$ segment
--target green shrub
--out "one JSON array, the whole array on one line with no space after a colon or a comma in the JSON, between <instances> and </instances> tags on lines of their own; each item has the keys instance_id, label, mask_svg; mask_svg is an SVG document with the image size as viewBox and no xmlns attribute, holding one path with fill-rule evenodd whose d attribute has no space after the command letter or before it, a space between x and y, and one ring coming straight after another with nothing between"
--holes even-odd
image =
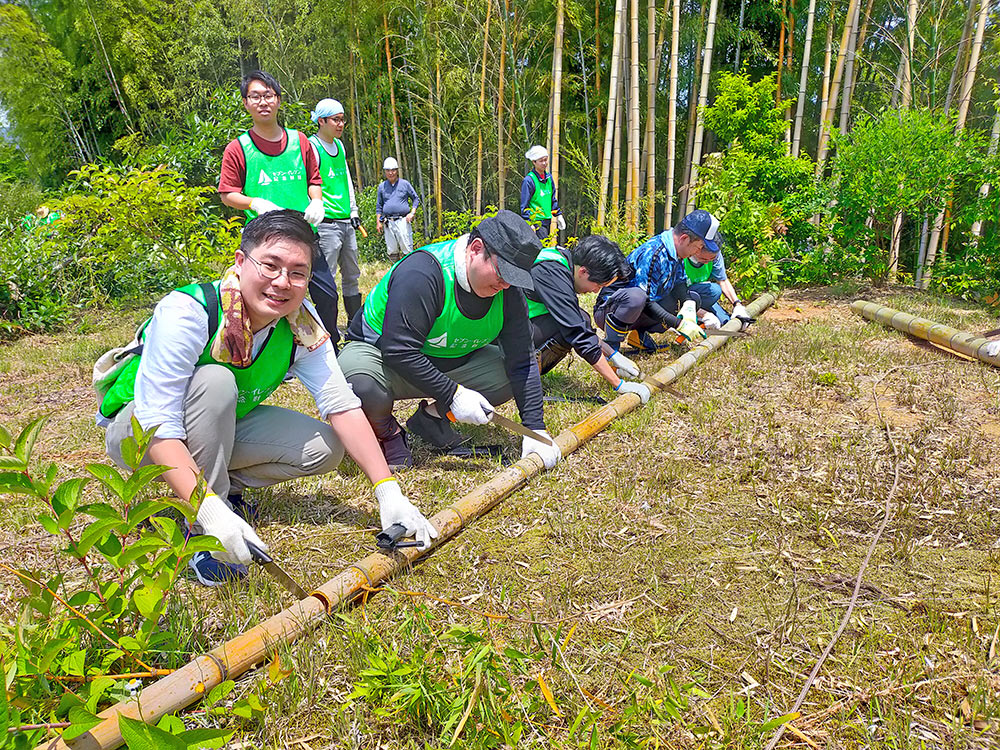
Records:
<instances>
[{"instance_id":1,"label":"green shrub","mask_svg":"<svg viewBox=\"0 0 1000 750\"><path fill-rule=\"evenodd\" d=\"M0 238L0 269L6 282L0 289L0 335L50 329L61 325L76 306L141 300L177 285L215 276L230 260L238 244L239 220L221 218L210 201L213 188L189 188L177 172L161 167L146 170L87 165L75 172L66 196L48 204L61 217L55 222L30 228L13 227Z\"/></svg>"},{"instance_id":2,"label":"green shrub","mask_svg":"<svg viewBox=\"0 0 1000 750\"><path fill-rule=\"evenodd\" d=\"M0 180L0 227L12 227L18 225L26 215L32 214L45 200L45 195L38 186L31 182L19 181L6 181Z\"/></svg>"}]
</instances>

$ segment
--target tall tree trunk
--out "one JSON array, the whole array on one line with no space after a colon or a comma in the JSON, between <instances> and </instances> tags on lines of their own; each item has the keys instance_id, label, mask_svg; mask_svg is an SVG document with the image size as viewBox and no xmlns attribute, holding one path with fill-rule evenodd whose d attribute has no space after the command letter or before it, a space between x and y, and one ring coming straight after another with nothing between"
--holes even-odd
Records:
<instances>
[{"instance_id":1,"label":"tall tree trunk","mask_svg":"<svg viewBox=\"0 0 1000 750\"><path fill-rule=\"evenodd\" d=\"M656 11L655 0L647 0L647 106L646 137L647 141L646 154L646 181L647 213L646 228L647 234L652 235L655 230L655 148L656 90L658 82L657 62L659 57L659 49L656 45Z\"/></svg>"},{"instance_id":2,"label":"tall tree trunk","mask_svg":"<svg viewBox=\"0 0 1000 750\"><path fill-rule=\"evenodd\" d=\"M593 160L593 156L591 126L591 112L589 104L589 96L588 89L589 87L587 69L585 59L582 33L578 27L579 64L580 63L583 82L582 88L583 92L585 116L585 128L587 143L587 153L588 159Z\"/></svg>"},{"instance_id":3,"label":"tall tree trunk","mask_svg":"<svg viewBox=\"0 0 1000 750\"><path fill-rule=\"evenodd\" d=\"M612 216L612 226L618 228L621 215L620 181L621 177L621 139L625 118L624 85L627 53L623 52L619 61L619 70L616 77L618 88L615 100L615 125L614 142L612 151L614 163L613 167L611 204ZM622 48L625 49L625 39L626 19L623 17L619 32Z\"/></svg>"},{"instance_id":4,"label":"tall tree trunk","mask_svg":"<svg viewBox=\"0 0 1000 750\"><path fill-rule=\"evenodd\" d=\"M412 139L413 140L414 156L416 167L421 204L423 209L421 212L423 222L423 230L425 237L430 235L430 227L428 205L420 155L417 137L417 129L414 114L414 106L409 85L406 90Z\"/></svg>"},{"instance_id":5,"label":"tall tree trunk","mask_svg":"<svg viewBox=\"0 0 1000 750\"><path fill-rule=\"evenodd\" d=\"M640 185L639 176L640 148L640 102L639 60L640 48L639 39L640 35L639 22L639 0L631 0L631 44L630 63L631 71L629 133L630 155L629 161L631 166L629 177L632 186L629 195L629 229L634 232L637 228L638 222Z\"/></svg>"},{"instance_id":6,"label":"tall tree trunk","mask_svg":"<svg viewBox=\"0 0 1000 750\"><path fill-rule=\"evenodd\" d=\"M835 24L835 2L832 0L829 6L828 14L823 75L821 90L821 98L819 116L819 129L822 130L826 111L829 101L830 85L831 63L833 39L833 35Z\"/></svg>"},{"instance_id":7,"label":"tall tree trunk","mask_svg":"<svg viewBox=\"0 0 1000 750\"><path fill-rule=\"evenodd\" d=\"M694 140L698 111L697 107L698 89L701 77L702 53L702 40L704 36L705 6L704 0L700 0L700 14L699 31L693 43L694 51L693 55L695 65L689 88L687 103L687 115L688 125L686 135L683 176L679 192L680 196L680 204L678 214L679 219L686 215L692 187L690 183L691 169Z\"/></svg>"},{"instance_id":8,"label":"tall tree trunk","mask_svg":"<svg viewBox=\"0 0 1000 750\"><path fill-rule=\"evenodd\" d=\"M843 74L845 60L855 17L857 12L858 0L850 0L845 17L845 23L833 77L830 86L827 103L821 123L817 152L816 175L819 176L823 174L834 113L837 108L840 84Z\"/></svg>"},{"instance_id":9,"label":"tall tree trunk","mask_svg":"<svg viewBox=\"0 0 1000 750\"><path fill-rule=\"evenodd\" d=\"M847 53L845 70L843 79L844 83L843 96L841 107L839 127L840 132L845 135L848 131L850 110L853 90L854 72L859 25L860 5L856 5L855 13Z\"/></svg>"},{"instance_id":10,"label":"tall tree trunk","mask_svg":"<svg viewBox=\"0 0 1000 750\"><path fill-rule=\"evenodd\" d=\"M678 71L678 53L680 22L680 8L681 0L673 0L672 12L670 76L668 107L667 162L667 169L664 208L664 231L673 225L674 186L676 147L677 103Z\"/></svg>"},{"instance_id":11,"label":"tall tree trunk","mask_svg":"<svg viewBox=\"0 0 1000 750\"><path fill-rule=\"evenodd\" d=\"M620 123L616 123L617 102L621 53L621 38L620 29L623 23L623 10L624 0L616 0L615 19L613 37L612 57L607 114L600 185L600 196L597 215L597 224L605 227L606 210L611 172L612 151L615 132L619 129Z\"/></svg>"},{"instance_id":12,"label":"tall tree trunk","mask_svg":"<svg viewBox=\"0 0 1000 750\"><path fill-rule=\"evenodd\" d=\"M806 95L815 12L816 0L810 0L807 15L806 37L805 37L797 103L795 118L794 132L790 154L794 157L798 156L801 142L801 135Z\"/></svg>"},{"instance_id":13,"label":"tall tree trunk","mask_svg":"<svg viewBox=\"0 0 1000 750\"><path fill-rule=\"evenodd\" d=\"M357 93L354 66L354 49L350 46L349 53L349 105L351 125L353 129L352 148L354 159L354 176L359 194L363 189L364 181L360 153L362 149L363 137L357 115L356 104Z\"/></svg>"},{"instance_id":14,"label":"tall tree trunk","mask_svg":"<svg viewBox=\"0 0 1000 750\"><path fill-rule=\"evenodd\" d=\"M667 24L663 24L656 34L657 38L653 47L656 51L647 59L647 80L649 76L649 70L653 70L652 79L654 83L654 134L655 132L655 90L659 87L661 58L666 55L666 47L665 32ZM647 181L646 168L649 156L650 145L649 130L647 126L643 132L643 138L642 153L640 161L640 183L644 185ZM663 17L668 15L671 0L664 0ZM655 0L652 12L653 23L655 27ZM654 188L655 186L655 174L654 176Z\"/></svg>"},{"instance_id":15,"label":"tall tree trunk","mask_svg":"<svg viewBox=\"0 0 1000 750\"><path fill-rule=\"evenodd\" d=\"M960 73L965 69L965 58L972 35L973 24L975 19L975 0L969 0L968 10L959 45L956 55L956 59L949 82L944 107L945 113L949 112L953 103L954 94Z\"/></svg>"},{"instance_id":16,"label":"tall tree trunk","mask_svg":"<svg viewBox=\"0 0 1000 750\"><path fill-rule=\"evenodd\" d=\"M558 191L560 168L560 129L562 78L562 61L564 37L564 0L557 0L557 6L553 61L554 74L552 81L552 133L550 145L550 171L553 177L554 189Z\"/></svg>"},{"instance_id":17,"label":"tall tree trunk","mask_svg":"<svg viewBox=\"0 0 1000 750\"><path fill-rule=\"evenodd\" d=\"M485 120L485 104L487 60L489 41L489 32L493 0L487 0L486 7L486 16L481 64L481 79L479 103L479 120L477 130L478 137L477 160L477 170L475 204L475 212L477 216L482 215L483 183L483 151L484 147L483 136L483 127Z\"/></svg>"},{"instance_id":18,"label":"tall tree trunk","mask_svg":"<svg viewBox=\"0 0 1000 750\"><path fill-rule=\"evenodd\" d=\"M739 72L740 64L741 44L744 24L746 0L741 0L740 7L738 25L738 30L736 44L734 72Z\"/></svg>"},{"instance_id":19,"label":"tall tree trunk","mask_svg":"<svg viewBox=\"0 0 1000 750\"><path fill-rule=\"evenodd\" d=\"M974 40L970 52L969 63L964 76L959 101L959 108L956 123L956 133L964 130L971 100L971 95L983 42L984 33L990 4L990 0L980 0L978 17ZM937 252L937 246L942 230L946 226L948 209L939 212L929 239L925 268L921 280L920 287L924 289L928 288L930 277L930 270L935 263Z\"/></svg>"},{"instance_id":20,"label":"tall tree trunk","mask_svg":"<svg viewBox=\"0 0 1000 750\"><path fill-rule=\"evenodd\" d=\"M505 146L503 121L505 104L504 100L507 22L509 15L509 0L504 0L505 12L501 25L501 48L498 74L497 117L498 201L498 208L505 209L505 189L506 167L504 152Z\"/></svg>"},{"instance_id":21,"label":"tall tree trunk","mask_svg":"<svg viewBox=\"0 0 1000 750\"><path fill-rule=\"evenodd\" d=\"M704 130L704 112L707 107L709 85L717 14L718 0L710 0L709 15L703 57L697 116L697 122L694 142L690 183L692 197L691 206L696 205L697 196L694 192L697 183L699 166L701 161Z\"/></svg>"},{"instance_id":22,"label":"tall tree trunk","mask_svg":"<svg viewBox=\"0 0 1000 750\"><path fill-rule=\"evenodd\" d=\"M441 135L441 83L440 60L440 49L435 47L435 87L432 104L435 112L435 126L434 130L435 148L435 187L437 236L442 235L443 194L442 156Z\"/></svg>"},{"instance_id":23,"label":"tall tree trunk","mask_svg":"<svg viewBox=\"0 0 1000 750\"><path fill-rule=\"evenodd\" d=\"M785 70L791 73L794 63L795 15L795 0L789 0L790 8L788 16L788 29ZM791 142L792 116L790 107L784 107L785 128L784 137L785 143L790 146ZM784 85L782 81L781 89L782 95L784 90Z\"/></svg>"},{"instance_id":24,"label":"tall tree trunk","mask_svg":"<svg viewBox=\"0 0 1000 750\"><path fill-rule=\"evenodd\" d=\"M596 115L596 131L599 135L603 130L604 126L603 121L603 113L600 105L601 83L601 75L600 54L601 50L600 35L600 0L594 0L595 55L595 89ZM598 163L603 164L604 156L604 145L602 140L598 140Z\"/></svg>"},{"instance_id":25,"label":"tall tree trunk","mask_svg":"<svg viewBox=\"0 0 1000 750\"><path fill-rule=\"evenodd\" d=\"M996 104L997 110L994 118L988 150L988 155L991 157L996 154L1000 140L1000 98ZM982 235L982 220L976 220L973 224L971 230L974 245L977 246ZM989 194L991 187L990 182L985 182L979 189L980 200L985 199Z\"/></svg>"},{"instance_id":26,"label":"tall tree trunk","mask_svg":"<svg viewBox=\"0 0 1000 750\"><path fill-rule=\"evenodd\" d=\"M387 67L390 97L390 103L393 134L393 141L397 157L405 170L406 159L403 152L395 100L395 89L389 40L389 33L387 19L387 14L383 12L384 43Z\"/></svg>"},{"instance_id":27,"label":"tall tree trunk","mask_svg":"<svg viewBox=\"0 0 1000 750\"><path fill-rule=\"evenodd\" d=\"M901 108L904 112L910 107L912 99L912 80L913 50L915 38L917 7L917 0L908 0L907 9L907 38L902 55L904 59L904 72L902 88ZM890 242L889 259L887 273L887 279L889 283L895 283L898 272L900 244L904 216L901 210L895 214Z\"/></svg>"},{"instance_id":28,"label":"tall tree trunk","mask_svg":"<svg viewBox=\"0 0 1000 750\"><path fill-rule=\"evenodd\" d=\"M782 0L781 9L781 15L779 37L779 44L777 60L775 95L775 105L778 106L782 98L782 73L785 60L786 11L787 5L787 0Z\"/></svg>"}]
</instances>

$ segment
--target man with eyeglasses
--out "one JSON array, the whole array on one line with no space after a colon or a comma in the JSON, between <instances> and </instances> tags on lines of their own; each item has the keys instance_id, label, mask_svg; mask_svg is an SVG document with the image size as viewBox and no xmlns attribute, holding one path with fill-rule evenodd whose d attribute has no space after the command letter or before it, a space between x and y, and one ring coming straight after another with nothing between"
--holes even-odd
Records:
<instances>
[{"instance_id":1,"label":"man with eyeglasses","mask_svg":"<svg viewBox=\"0 0 1000 750\"><path fill-rule=\"evenodd\" d=\"M318 131L308 139L318 160L321 178L324 215L318 227L320 248L334 277L339 264L345 312L349 323L361 305L362 299L359 284L360 272L356 234L361 222L344 145L340 139L345 128L346 120L343 104L334 99L326 98L319 101L310 118L318 125ZM333 312L335 319L338 314L335 303Z\"/></svg>"},{"instance_id":2,"label":"man with eyeglasses","mask_svg":"<svg viewBox=\"0 0 1000 750\"><path fill-rule=\"evenodd\" d=\"M689 288L683 262L690 257L698 262L711 264L719 251L722 241L718 219L707 211L699 209L687 215L678 225L663 232L633 250L628 259L636 275L630 282L618 282L601 291L594 308L595 323L605 329L605 341L616 353L624 341L649 352L656 352L657 345L651 334L671 329L675 330L691 343L706 339L706 331L699 325L697 314L698 307L705 307L699 294Z\"/></svg>"},{"instance_id":3,"label":"man with eyeglasses","mask_svg":"<svg viewBox=\"0 0 1000 750\"><path fill-rule=\"evenodd\" d=\"M266 213L246 227L232 265L219 281L182 287L162 298L128 350L133 356L108 385L96 421L106 429L106 451L123 469L122 442L132 435L132 418L145 429L156 428L145 462L172 467L161 476L180 500L189 501L202 473L208 490L198 509L196 531L218 538L225 551L196 553L190 564L200 582L215 586L246 576L252 544L266 552L267 546L252 529L257 508L243 497L244 489L266 487L291 479L330 473L347 453L373 484L383 529L400 522L425 547L438 532L406 497L391 474L359 401L345 380L330 339L305 297L316 243L315 233L297 212L283 210ZM312 396L321 419L263 403L289 373L298 379Z\"/></svg>"},{"instance_id":4,"label":"man with eyeglasses","mask_svg":"<svg viewBox=\"0 0 1000 750\"><path fill-rule=\"evenodd\" d=\"M413 460L406 434L391 412L396 399L431 397L434 403L422 401L406 427L437 449L452 449L465 440L449 425L449 420L471 424L487 424L496 405L515 399L523 425L546 436L541 385L523 289L532 289L531 267L542 246L526 222L512 211L503 210L484 220L471 233L449 241L427 245L401 259L379 282L367 297L361 313L352 320L339 362L345 376L360 400L390 467L412 466ZM525 436L521 455L538 454L546 468L553 468L561 457L560 449Z\"/></svg>"},{"instance_id":5,"label":"man with eyeglasses","mask_svg":"<svg viewBox=\"0 0 1000 750\"><path fill-rule=\"evenodd\" d=\"M244 107L252 117L252 127L228 144L223 154L218 191L223 204L244 212L248 223L264 213L281 209L289 209L302 212L305 220L315 227L321 224L324 217L322 184L317 156L304 134L296 130L282 127L277 123L282 94L280 84L265 71L253 71L240 82ZM313 275L309 285L309 292L321 320L332 336L334 345L340 340L336 326L338 296L333 276L325 258L318 252L313 261Z\"/></svg>"}]
</instances>

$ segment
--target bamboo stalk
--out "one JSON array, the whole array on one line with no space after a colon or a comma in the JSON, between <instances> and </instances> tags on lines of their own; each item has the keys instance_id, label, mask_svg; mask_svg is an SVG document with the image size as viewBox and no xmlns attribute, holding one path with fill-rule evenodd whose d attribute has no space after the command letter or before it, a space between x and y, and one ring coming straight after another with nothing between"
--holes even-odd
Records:
<instances>
[{"instance_id":1,"label":"bamboo stalk","mask_svg":"<svg viewBox=\"0 0 1000 750\"><path fill-rule=\"evenodd\" d=\"M505 12L501 27L501 47L498 77L497 135L498 207L502 210L505 206L505 175L506 167L504 155L504 129L503 125L504 109L504 96L506 49L506 24L509 13L509 0L504 0L505 6Z\"/></svg>"},{"instance_id":2,"label":"bamboo stalk","mask_svg":"<svg viewBox=\"0 0 1000 750\"><path fill-rule=\"evenodd\" d=\"M701 159L704 133L704 112L707 107L709 86L718 6L718 0L710 0L709 13L703 57L697 114L697 121L691 167L691 174L689 182L689 196L688 205L689 209L696 207L697 196L695 190L697 184L698 174Z\"/></svg>"},{"instance_id":3,"label":"bamboo stalk","mask_svg":"<svg viewBox=\"0 0 1000 750\"><path fill-rule=\"evenodd\" d=\"M816 163L816 177L822 176L824 169L832 123L833 113L836 109L839 96L840 81L843 75L844 65L853 25L853 20L857 12L858 0L850 0L845 17L845 23L833 77L827 99L827 105L823 112L820 129Z\"/></svg>"},{"instance_id":4,"label":"bamboo stalk","mask_svg":"<svg viewBox=\"0 0 1000 750\"><path fill-rule=\"evenodd\" d=\"M681 218L686 215L691 191L690 181L693 148L697 117L697 111L698 87L702 62L702 45L705 15L705 7L704 0L699 0L700 11L699 24L699 31L692 43L695 50L693 55L695 65L687 97L687 115L688 125L685 143L685 151L683 161L684 168L682 182L679 190L680 196L680 203L678 217Z\"/></svg>"},{"instance_id":5,"label":"bamboo stalk","mask_svg":"<svg viewBox=\"0 0 1000 750\"><path fill-rule=\"evenodd\" d=\"M990 356L985 353L985 346L990 343L988 339L944 325L928 319L912 315L877 303L864 300L857 300L851 303L851 310L867 319L928 341L938 346L994 366L1000 367L1000 355Z\"/></svg>"},{"instance_id":6,"label":"bamboo stalk","mask_svg":"<svg viewBox=\"0 0 1000 750\"><path fill-rule=\"evenodd\" d=\"M858 37L860 17L860 4L857 4L855 12L847 53L844 76L843 93L839 124L839 130L842 135L847 135L849 124L849 117L852 100L857 41Z\"/></svg>"},{"instance_id":7,"label":"bamboo stalk","mask_svg":"<svg viewBox=\"0 0 1000 750\"><path fill-rule=\"evenodd\" d=\"M670 77L668 107L667 162L667 179L665 193L663 226L665 230L673 226L674 185L676 164L676 137L679 33L680 21L680 0L673 0L672 14Z\"/></svg>"},{"instance_id":8,"label":"bamboo stalk","mask_svg":"<svg viewBox=\"0 0 1000 750\"><path fill-rule=\"evenodd\" d=\"M564 0L557 0L557 7L554 50L553 51L553 66L554 72L552 85L553 89L552 102L552 134L550 144L550 159L549 170L552 176L554 190L558 190L559 182L560 121L561 109L562 77L562 61L564 37Z\"/></svg>"},{"instance_id":9,"label":"bamboo stalk","mask_svg":"<svg viewBox=\"0 0 1000 750\"><path fill-rule=\"evenodd\" d=\"M993 123L988 150L988 156L992 157L997 151L1000 140L1000 99L996 104L996 112ZM978 219L972 224L971 231L974 245L978 245L980 238L981 240L983 221ZM992 185L988 182L984 182L981 186L978 193L981 200L986 198L990 191Z\"/></svg>"},{"instance_id":10,"label":"bamboo stalk","mask_svg":"<svg viewBox=\"0 0 1000 750\"><path fill-rule=\"evenodd\" d=\"M396 158L400 160L401 164L405 170L405 160L400 137L395 96L395 89L393 77L392 58L390 51L388 23L387 22L387 13L383 12L384 41L390 96L390 103L394 145L396 152Z\"/></svg>"},{"instance_id":11,"label":"bamboo stalk","mask_svg":"<svg viewBox=\"0 0 1000 750\"><path fill-rule=\"evenodd\" d=\"M368 590L398 573L408 571L415 561L441 545L544 471L541 459L532 454L503 470L430 518L440 535L429 550L402 548L389 555L376 552L356 562L300 601L143 689L139 697L110 706L99 714L102 722L68 744L59 738L44 742L35 750L114 750L124 743L117 718L121 715L153 724L168 713L174 713L197 702L223 681L236 678L268 659L284 645L297 640L314 629L338 608L353 603ZM641 403L637 394L622 394L554 438L564 456L575 451L615 420L639 408ZM727 337L710 337L644 380L654 392L664 389L728 342ZM773 294L764 293L748 306L749 314L758 318L777 299ZM726 330L739 330L739 321L733 320L722 327Z\"/></svg>"},{"instance_id":12,"label":"bamboo stalk","mask_svg":"<svg viewBox=\"0 0 1000 750\"><path fill-rule=\"evenodd\" d=\"M620 28L623 22L623 8L624 0L616 0L611 70L609 88L607 113L600 185L600 196L598 205L597 222L598 226L604 226L606 221L606 213L613 146L616 131L620 124L616 122L618 88L619 90L619 74L621 51L621 39Z\"/></svg>"},{"instance_id":13,"label":"bamboo stalk","mask_svg":"<svg viewBox=\"0 0 1000 750\"><path fill-rule=\"evenodd\" d=\"M827 26L824 63L823 76L821 88L821 97L819 117L819 128L822 129L829 98L830 88L831 60L832 54L833 34L835 23L835 2L832 0L829 6L829 16L827 20Z\"/></svg>"},{"instance_id":14,"label":"bamboo stalk","mask_svg":"<svg viewBox=\"0 0 1000 750\"><path fill-rule=\"evenodd\" d=\"M797 157L799 152L805 104L814 23L816 0L810 0L807 15L807 23L799 85L799 89L796 109L794 129L791 151L792 157Z\"/></svg>"},{"instance_id":15,"label":"bamboo stalk","mask_svg":"<svg viewBox=\"0 0 1000 750\"><path fill-rule=\"evenodd\" d=\"M630 231L635 231L638 225L639 199L640 190L639 177L640 147L640 106L639 57L640 53L639 38L639 0L631 0L631 38L630 67L631 71L629 131L630 162L629 179L631 186L628 197L629 205L628 215L629 219L628 224Z\"/></svg>"},{"instance_id":16,"label":"bamboo stalk","mask_svg":"<svg viewBox=\"0 0 1000 750\"><path fill-rule=\"evenodd\" d=\"M487 58L492 5L492 0L487 0L487 9L485 25L481 67L481 81L479 103L478 141L476 189L475 202L475 212L477 216L482 214L483 182L483 124L485 117L485 105Z\"/></svg>"},{"instance_id":17,"label":"bamboo stalk","mask_svg":"<svg viewBox=\"0 0 1000 750\"><path fill-rule=\"evenodd\" d=\"M658 81L657 66L659 48L656 44L656 11L655 0L647 0L647 111L647 117L645 133L647 142L646 149L646 184L647 206L646 229L647 234L652 235L655 230L655 140L656 90Z\"/></svg>"}]
</instances>

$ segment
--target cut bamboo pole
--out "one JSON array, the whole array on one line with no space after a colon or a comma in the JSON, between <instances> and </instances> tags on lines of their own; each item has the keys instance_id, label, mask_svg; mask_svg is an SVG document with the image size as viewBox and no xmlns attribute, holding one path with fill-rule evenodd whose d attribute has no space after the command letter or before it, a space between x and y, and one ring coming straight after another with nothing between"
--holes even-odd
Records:
<instances>
[{"instance_id":1,"label":"cut bamboo pole","mask_svg":"<svg viewBox=\"0 0 1000 750\"><path fill-rule=\"evenodd\" d=\"M928 341L935 345L1000 368L1000 354L991 357L985 353L984 347L990 343L988 339L941 324L931 320L896 310L878 303L862 300L857 300L851 303L852 311L867 319Z\"/></svg>"},{"instance_id":2,"label":"cut bamboo pole","mask_svg":"<svg viewBox=\"0 0 1000 750\"><path fill-rule=\"evenodd\" d=\"M404 548L387 555L376 552L355 563L300 601L143 689L138 698L116 704L100 713L101 723L68 744L58 737L39 745L35 750L112 750L123 745L118 719L119 714L153 724L166 714L176 712L199 701L221 682L238 677L272 656L283 645L294 641L312 630L336 609L359 598L366 590L411 567L416 560L457 534L462 528L483 515L544 470L541 458L532 454L508 467L430 518L440 535L430 549ZM554 439L564 456L575 451L613 421L639 408L641 403L637 394L621 395L592 413ZM727 337L710 337L645 380L654 393L681 377L728 341ZM764 293L748 306L749 315L758 317L777 300L774 294ZM733 320L722 327L726 330L739 330L739 321Z\"/></svg>"}]
</instances>

